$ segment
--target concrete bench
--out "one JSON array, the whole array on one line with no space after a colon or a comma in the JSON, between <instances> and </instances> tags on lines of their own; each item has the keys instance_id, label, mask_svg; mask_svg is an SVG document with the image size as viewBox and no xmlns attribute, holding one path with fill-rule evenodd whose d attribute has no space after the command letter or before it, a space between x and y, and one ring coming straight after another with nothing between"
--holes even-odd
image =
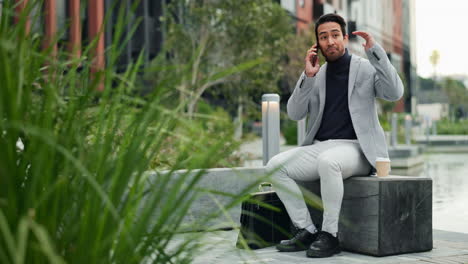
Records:
<instances>
[{"instance_id":1,"label":"concrete bench","mask_svg":"<svg viewBox=\"0 0 468 264\"><path fill-rule=\"evenodd\" d=\"M344 250L378 256L382 256L431 250L433 246L432 227L432 182L431 178L413 177L390 176L386 177L353 177L344 181L344 197L340 215L339 234L341 245ZM320 184L318 180L314 182L300 182L305 189L320 196ZM311 215L315 223L322 224L322 210L310 207ZM303 196L310 197L310 193L305 191Z\"/></svg>"},{"instance_id":2,"label":"concrete bench","mask_svg":"<svg viewBox=\"0 0 468 264\"><path fill-rule=\"evenodd\" d=\"M339 237L344 250L379 256L431 250L433 245L432 240L432 180L428 178L414 177L389 176L380 178L374 177L353 177L344 181L344 195L340 218ZM210 195L201 195L193 204L184 220L184 225L189 229L200 230L208 227L215 228L230 228L240 225L241 206L238 204L228 209L226 214L219 212L219 216L207 222L199 223L207 215L220 210L218 204L225 205L231 202L232 198L225 196L216 196L216 203ZM259 180L264 181L265 173L264 167L259 168L209 169L198 186L216 191L231 193L235 195L245 191L248 186ZM298 183L309 191L303 195L310 198L312 192L316 203L320 203L320 181ZM315 224L322 224L322 211L311 207L310 211ZM153 181L158 173L152 172L149 177ZM257 191L255 187L249 191ZM175 175L183 172L176 172Z\"/></svg>"}]
</instances>

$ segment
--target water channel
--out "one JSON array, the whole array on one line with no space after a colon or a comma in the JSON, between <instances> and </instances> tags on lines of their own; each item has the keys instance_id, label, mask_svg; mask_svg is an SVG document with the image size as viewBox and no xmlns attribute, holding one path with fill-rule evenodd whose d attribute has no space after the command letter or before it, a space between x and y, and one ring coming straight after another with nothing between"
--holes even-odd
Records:
<instances>
[{"instance_id":1,"label":"water channel","mask_svg":"<svg viewBox=\"0 0 468 264\"><path fill-rule=\"evenodd\" d=\"M432 153L423 155L425 160L424 169L420 172L420 176L432 178L433 182L433 227L437 229L457 232L468 233L468 153Z\"/></svg>"}]
</instances>

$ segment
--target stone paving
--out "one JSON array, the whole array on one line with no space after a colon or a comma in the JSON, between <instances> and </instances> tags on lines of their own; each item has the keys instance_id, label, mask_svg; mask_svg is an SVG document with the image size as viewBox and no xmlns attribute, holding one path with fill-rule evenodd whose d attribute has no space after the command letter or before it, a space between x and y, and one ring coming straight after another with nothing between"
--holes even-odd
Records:
<instances>
[{"instance_id":1,"label":"stone paving","mask_svg":"<svg viewBox=\"0 0 468 264\"><path fill-rule=\"evenodd\" d=\"M383 257L375 257L343 251L343 252L331 258L321 259L310 259L305 256L305 252L285 253L280 253L273 247L252 251L240 250L234 247L238 232L232 231L219 232L212 235L208 240L215 243L215 246L207 246L205 253L197 257L194 263L269 263L328 263L332 264L373 263L379 264L396 263L410 263L414 264L433 263L457 263L468 264L468 233L466 217L466 181L465 172L453 164L441 164L429 159L428 170L429 175L434 181L434 210L433 223L435 228L456 231L452 232L433 229L434 247L432 251ZM247 166L261 166L261 140L257 140L243 145L240 152L249 153L251 158L260 159L251 161ZM280 152L284 151L295 146L287 146L281 145ZM457 156L452 155L441 158L452 158L456 160ZM442 157L438 155L433 155L437 160ZM468 146L462 146L465 153ZM451 199L446 201L447 196ZM460 146L449 146L453 148Z\"/></svg>"},{"instance_id":2,"label":"stone paving","mask_svg":"<svg viewBox=\"0 0 468 264\"><path fill-rule=\"evenodd\" d=\"M195 259L194 263L201 264L242 264L263 263L270 264L315 263L320 264L324 263L331 264L376 263L375 264L405 263L417 264L440 263L459 263L464 264L468 263L468 234L435 230L433 231L434 243L434 249L431 251L382 257L376 257L353 253L344 251L330 258L316 259L307 258L304 251L289 253L280 253L273 247L252 251L236 249L235 244L237 237L237 231L233 230L231 231L222 231L214 232L200 242L206 245L202 254Z\"/></svg>"}]
</instances>

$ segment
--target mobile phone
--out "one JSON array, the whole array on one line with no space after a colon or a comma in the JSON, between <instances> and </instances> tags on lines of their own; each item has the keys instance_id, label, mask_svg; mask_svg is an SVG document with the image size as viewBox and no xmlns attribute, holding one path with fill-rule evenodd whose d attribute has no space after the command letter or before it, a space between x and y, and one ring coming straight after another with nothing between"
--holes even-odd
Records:
<instances>
[{"instance_id":1,"label":"mobile phone","mask_svg":"<svg viewBox=\"0 0 468 264\"><path fill-rule=\"evenodd\" d=\"M314 66L315 68L315 62L317 58L320 51L320 49L318 45L317 46L317 55L312 56L311 60L313 68Z\"/></svg>"}]
</instances>

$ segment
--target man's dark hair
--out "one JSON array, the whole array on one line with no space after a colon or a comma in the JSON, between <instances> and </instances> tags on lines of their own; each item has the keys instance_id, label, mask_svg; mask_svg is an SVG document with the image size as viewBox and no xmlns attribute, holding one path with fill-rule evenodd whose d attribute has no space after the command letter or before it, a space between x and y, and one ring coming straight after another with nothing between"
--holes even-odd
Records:
<instances>
[{"instance_id":1,"label":"man's dark hair","mask_svg":"<svg viewBox=\"0 0 468 264\"><path fill-rule=\"evenodd\" d=\"M328 13L330 14L325 14L319 17L316 23L315 28L315 33L317 41L318 43L318 27L322 24L329 22L334 22L339 24L341 28L342 34L344 37L347 33L346 32L346 23L344 19L340 15L332 13Z\"/></svg>"}]
</instances>

